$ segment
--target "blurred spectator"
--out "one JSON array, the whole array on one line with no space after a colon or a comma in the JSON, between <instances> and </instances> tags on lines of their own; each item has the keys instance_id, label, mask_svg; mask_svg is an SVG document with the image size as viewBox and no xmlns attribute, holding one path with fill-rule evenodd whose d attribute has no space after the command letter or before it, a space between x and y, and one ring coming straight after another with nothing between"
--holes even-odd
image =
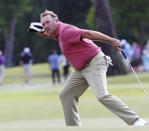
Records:
<instances>
[{"instance_id":1,"label":"blurred spectator","mask_svg":"<svg viewBox=\"0 0 149 131\"><path fill-rule=\"evenodd\" d=\"M63 54L61 54L59 58L59 64L60 62L63 68L63 75L65 80L66 80L69 74L69 62L68 62Z\"/></svg>"},{"instance_id":2,"label":"blurred spectator","mask_svg":"<svg viewBox=\"0 0 149 131\"><path fill-rule=\"evenodd\" d=\"M131 64L132 64L132 65L136 71L140 71L141 68L140 68L142 64L141 55L141 48L138 43L134 42L132 44L134 51Z\"/></svg>"},{"instance_id":3,"label":"blurred spectator","mask_svg":"<svg viewBox=\"0 0 149 131\"><path fill-rule=\"evenodd\" d=\"M141 48L138 43L134 42L133 41L132 45L134 49L133 59L139 59L141 55Z\"/></svg>"},{"instance_id":4,"label":"blurred spectator","mask_svg":"<svg viewBox=\"0 0 149 131\"><path fill-rule=\"evenodd\" d=\"M145 71L149 72L149 40L148 40L146 45L145 46L143 50L142 60Z\"/></svg>"},{"instance_id":5,"label":"blurred spectator","mask_svg":"<svg viewBox=\"0 0 149 131\"><path fill-rule=\"evenodd\" d=\"M54 85L56 81L55 79L57 76L57 80L59 84L61 82L60 77L59 68L59 64L58 59L59 61L59 56L56 51L57 50L53 50L51 55L49 55L48 60L49 65L52 73L52 81Z\"/></svg>"},{"instance_id":6,"label":"blurred spectator","mask_svg":"<svg viewBox=\"0 0 149 131\"><path fill-rule=\"evenodd\" d=\"M25 82L25 83L29 83L32 73L32 55L30 51L30 48L26 47L25 47L21 54L20 59L20 64L22 67L24 72Z\"/></svg>"},{"instance_id":7,"label":"blurred spectator","mask_svg":"<svg viewBox=\"0 0 149 131\"><path fill-rule=\"evenodd\" d=\"M134 48L128 43L126 39L122 39L121 41L122 47L126 56L129 60L130 61L132 61L134 52Z\"/></svg>"},{"instance_id":8,"label":"blurred spectator","mask_svg":"<svg viewBox=\"0 0 149 131\"><path fill-rule=\"evenodd\" d=\"M134 49L127 41L126 39L122 39L121 42L122 47L124 52L126 56L129 60L131 62L133 57ZM127 67L130 71L131 70L129 65L127 61L126 62L126 58L125 60L123 56L122 55L124 63Z\"/></svg>"},{"instance_id":9,"label":"blurred spectator","mask_svg":"<svg viewBox=\"0 0 149 131\"><path fill-rule=\"evenodd\" d=\"M0 51L0 85L2 85L3 81L4 73L5 65L4 67L5 62L5 58L2 53L2 51Z\"/></svg>"}]
</instances>

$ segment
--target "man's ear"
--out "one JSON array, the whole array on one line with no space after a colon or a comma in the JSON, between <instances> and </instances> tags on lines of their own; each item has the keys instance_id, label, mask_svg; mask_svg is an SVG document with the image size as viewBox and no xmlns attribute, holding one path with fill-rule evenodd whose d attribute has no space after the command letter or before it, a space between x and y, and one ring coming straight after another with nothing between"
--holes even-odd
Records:
<instances>
[{"instance_id":1,"label":"man's ear","mask_svg":"<svg viewBox=\"0 0 149 131\"><path fill-rule=\"evenodd\" d=\"M57 18L56 21L57 22L60 20Z\"/></svg>"}]
</instances>

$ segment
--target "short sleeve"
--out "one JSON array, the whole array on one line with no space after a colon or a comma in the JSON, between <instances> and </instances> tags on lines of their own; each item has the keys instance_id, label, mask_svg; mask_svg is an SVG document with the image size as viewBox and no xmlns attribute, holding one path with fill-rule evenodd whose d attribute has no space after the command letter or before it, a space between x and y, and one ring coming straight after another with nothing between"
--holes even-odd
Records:
<instances>
[{"instance_id":1,"label":"short sleeve","mask_svg":"<svg viewBox=\"0 0 149 131\"><path fill-rule=\"evenodd\" d=\"M79 43L80 42L80 38L82 33L82 29L80 29L74 26L70 26L66 28L65 28L62 33L62 41L65 43Z\"/></svg>"}]
</instances>

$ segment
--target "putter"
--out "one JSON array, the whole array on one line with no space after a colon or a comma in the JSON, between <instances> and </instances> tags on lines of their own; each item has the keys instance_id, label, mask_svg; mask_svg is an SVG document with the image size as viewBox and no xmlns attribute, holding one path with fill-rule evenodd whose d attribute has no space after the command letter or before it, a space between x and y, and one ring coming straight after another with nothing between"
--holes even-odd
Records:
<instances>
[{"instance_id":1,"label":"putter","mask_svg":"<svg viewBox=\"0 0 149 131\"><path fill-rule=\"evenodd\" d=\"M141 89L142 89L144 93L148 100L149 98L149 96L147 92L143 87L142 83L140 82L139 78L135 72L130 62L126 56L124 52L125 51L121 51L122 54L128 63L133 73L139 84Z\"/></svg>"}]
</instances>

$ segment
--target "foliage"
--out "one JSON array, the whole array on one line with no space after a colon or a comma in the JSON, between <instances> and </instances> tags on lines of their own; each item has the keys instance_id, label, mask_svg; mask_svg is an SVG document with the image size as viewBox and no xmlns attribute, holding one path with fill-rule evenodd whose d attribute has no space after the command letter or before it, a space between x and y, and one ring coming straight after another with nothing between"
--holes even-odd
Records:
<instances>
[{"instance_id":1,"label":"foliage","mask_svg":"<svg viewBox=\"0 0 149 131\"><path fill-rule=\"evenodd\" d=\"M17 12L17 16L19 20L19 16L23 15L25 11L30 11L31 7L31 6L28 5L29 0L22 1L18 0L10 1L12 0L5 0L5 2L0 1L0 10L1 14L0 21L0 33L2 37L0 39L0 46L3 51L5 47L5 45L4 44L7 37L8 30L9 26L10 23L9 23L13 16L15 12ZM28 8L25 8L26 7Z\"/></svg>"},{"instance_id":2,"label":"foliage","mask_svg":"<svg viewBox=\"0 0 149 131\"><path fill-rule=\"evenodd\" d=\"M90 28L96 30L96 25L95 18L95 14L94 10L95 12L94 7L91 7L89 10L89 12L86 18L86 23L89 27Z\"/></svg>"},{"instance_id":3,"label":"foliage","mask_svg":"<svg viewBox=\"0 0 149 131\"><path fill-rule=\"evenodd\" d=\"M14 44L14 52L13 57L14 65L18 65L19 64L19 60L20 54L24 47L26 46L30 47L33 55L34 61L35 63L39 62L43 62L47 61L47 58L49 54L50 54L52 49L56 49L60 54L60 49L56 41L52 40L46 39L41 38L34 33L28 33L28 28L31 22L40 20L39 17L40 13L44 11L45 9L52 10L58 15L60 20L80 27L80 28L84 28L88 26L84 24L88 9L91 5L91 4L90 0L85 0L87 1L81 0L76 1L72 0L42 0L21 0L23 1L17 0L13 1L9 0L6 0L6 2L2 2L2 0L0 2L0 11L2 12L0 20L0 31L0 35L3 37L0 37L0 49L4 50L5 48L4 42L5 43L9 22L9 17L11 17L13 12L16 10L17 14L16 28Z\"/></svg>"},{"instance_id":4,"label":"foliage","mask_svg":"<svg viewBox=\"0 0 149 131\"><path fill-rule=\"evenodd\" d=\"M140 42L140 44L145 44L147 39L148 39L149 33L149 27L148 23L149 19L149 4L148 0L115 0L109 0L111 6L112 14L118 37L120 39L124 38L129 39L127 40L131 42L134 41ZM95 17L93 13L93 7L91 7L88 14L86 22L89 27L94 29L95 21Z\"/></svg>"},{"instance_id":5,"label":"foliage","mask_svg":"<svg viewBox=\"0 0 149 131\"><path fill-rule=\"evenodd\" d=\"M122 1L120 0L114 1L116 0L111 0L109 1L111 4L112 10L115 26L116 24L117 33L118 31L119 38L127 38L131 41L135 40L141 43L142 45L145 41L146 43L146 36L148 36L149 35L149 31L145 29L145 28L149 27L148 25L149 17L149 4L148 0L126 0ZM140 37L143 37L143 40L140 40ZM144 30L143 31L143 32L140 31ZM141 34L142 33L144 34Z\"/></svg>"}]
</instances>

